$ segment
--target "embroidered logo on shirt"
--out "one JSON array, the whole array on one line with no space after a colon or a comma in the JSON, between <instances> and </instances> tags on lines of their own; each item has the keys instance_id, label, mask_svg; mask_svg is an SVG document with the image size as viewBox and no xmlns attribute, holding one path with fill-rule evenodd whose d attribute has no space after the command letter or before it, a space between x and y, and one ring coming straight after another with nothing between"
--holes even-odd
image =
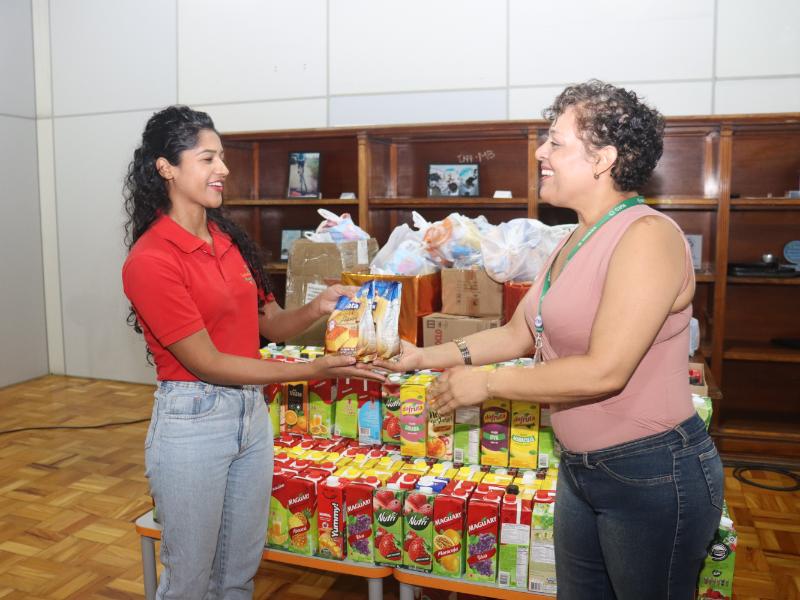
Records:
<instances>
[{"instance_id":1,"label":"embroidered logo on shirt","mask_svg":"<svg viewBox=\"0 0 800 600\"><path fill-rule=\"evenodd\" d=\"M244 281L245 281L255 285L255 282L253 277L250 271L246 269L244 269L246 270L240 274Z\"/></svg>"}]
</instances>

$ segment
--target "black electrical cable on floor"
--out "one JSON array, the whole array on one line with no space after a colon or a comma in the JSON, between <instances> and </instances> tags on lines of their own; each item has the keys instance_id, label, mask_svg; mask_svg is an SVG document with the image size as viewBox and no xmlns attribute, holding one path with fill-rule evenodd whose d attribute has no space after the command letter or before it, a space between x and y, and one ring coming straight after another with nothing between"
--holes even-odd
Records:
<instances>
[{"instance_id":1,"label":"black electrical cable on floor","mask_svg":"<svg viewBox=\"0 0 800 600\"><path fill-rule=\"evenodd\" d=\"M24 431L47 430L66 429L95 429L118 426L137 424L151 421L149 418L135 420L104 423L93 425L61 425L45 426L27 427L5 430L0 430L0 435L4 435Z\"/></svg>"},{"instance_id":2,"label":"black electrical cable on floor","mask_svg":"<svg viewBox=\"0 0 800 600\"><path fill-rule=\"evenodd\" d=\"M725 466L733 467L733 477L740 482L749 485L763 489L780 492L792 492L800 490L800 475L791 468L761 463L753 463L733 461L725 461ZM781 475L794 481L794 483L786 486L774 486L754 481L743 474L751 471L760 471L774 473Z\"/></svg>"}]
</instances>

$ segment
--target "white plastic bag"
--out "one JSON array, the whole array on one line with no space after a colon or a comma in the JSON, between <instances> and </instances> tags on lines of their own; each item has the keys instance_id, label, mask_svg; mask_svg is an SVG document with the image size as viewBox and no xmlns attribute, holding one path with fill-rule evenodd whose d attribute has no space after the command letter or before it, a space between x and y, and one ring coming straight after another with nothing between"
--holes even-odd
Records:
<instances>
[{"instance_id":1,"label":"white plastic bag","mask_svg":"<svg viewBox=\"0 0 800 600\"><path fill-rule=\"evenodd\" d=\"M423 245L421 232L412 230L407 224L402 224L393 230L387 242L380 250L372 261L370 269L372 274L415 275L420 275L435 272L438 268L429 260Z\"/></svg>"},{"instance_id":2,"label":"white plastic bag","mask_svg":"<svg viewBox=\"0 0 800 600\"><path fill-rule=\"evenodd\" d=\"M320 207L317 212L325 219L313 233L306 233L305 237L310 240L316 242L328 242L339 243L347 241L361 240L369 239L369 235L354 223L348 213L337 215L330 211Z\"/></svg>"},{"instance_id":3,"label":"white plastic bag","mask_svg":"<svg viewBox=\"0 0 800 600\"><path fill-rule=\"evenodd\" d=\"M432 224L425 222L427 226L423 233L423 240L430 259L441 267L469 268L481 266L481 239L484 233L490 231L492 227L485 218L481 216L474 220L457 213L452 213L443 220ZM417 220L415 216L415 225Z\"/></svg>"}]
</instances>

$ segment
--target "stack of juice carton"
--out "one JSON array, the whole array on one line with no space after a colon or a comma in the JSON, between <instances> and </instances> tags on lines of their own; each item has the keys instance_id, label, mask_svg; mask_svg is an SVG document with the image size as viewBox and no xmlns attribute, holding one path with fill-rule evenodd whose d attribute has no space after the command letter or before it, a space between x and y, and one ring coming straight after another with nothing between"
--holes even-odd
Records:
<instances>
[{"instance_id":1,"label":"stack of juice carton","mask_svg":"<svg viewBox=\"0 0 800 600\"><path fill-rule=\"evenodd\" d=\"M718 530L710 548L699 577L697 595L698 600L731 600L732 592L736 549L738 537L728 511L727 503L723 503L722 516Z\"/></svg>"}]
</instances>

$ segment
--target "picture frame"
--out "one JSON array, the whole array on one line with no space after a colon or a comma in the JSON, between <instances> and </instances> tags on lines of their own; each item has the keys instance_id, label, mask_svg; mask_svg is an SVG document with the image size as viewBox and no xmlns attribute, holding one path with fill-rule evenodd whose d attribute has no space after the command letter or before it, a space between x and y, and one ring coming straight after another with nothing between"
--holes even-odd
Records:
<instances>
[{"instance_id":1,"label":"picture frame","mask_svg":"<svg viewBox=\"0 0 800 600\"><path fill-rule=\"evenodd\" d=\"M689 245L690 249L693 267L695 271L701 270L702 266L702 256L703 236L700 234L685 234L685 236Z\"/></svg>"},{"instance_id":2,"label":"picture frame","mask_svg":"<svg viewBox=\"0 0 800 600\"><path fill-rule=\"evenodd\" d=\"M433 163L428 165L427 183L428 197L476 197L480 195L479 176L479 165L475 163L447 164Z\"/></svg>"},{"instance_id":3,"label":"picture frame","mask_svg":"<svg viewBox=\"0 0 800 600\"><path fill-rule=\"evenodd\" d=\"M290 152L288 158L288 173L287 198L320 198L320 191L321 153L317 151L302 151L300 152Z\"/></svg>"},{"instance_id":4,"label":"picture frame","mask_svg":"<svg viewBox=\"0 0 800 600\"><path fill-rule=\"evenodd\" d=\"M287 261L288 259L292 244L299 239L303 239L306 232L310 232L314 230L289 229L283 229L281 232L280 259L282 261Z\"/></svg>"}]
</instances>

